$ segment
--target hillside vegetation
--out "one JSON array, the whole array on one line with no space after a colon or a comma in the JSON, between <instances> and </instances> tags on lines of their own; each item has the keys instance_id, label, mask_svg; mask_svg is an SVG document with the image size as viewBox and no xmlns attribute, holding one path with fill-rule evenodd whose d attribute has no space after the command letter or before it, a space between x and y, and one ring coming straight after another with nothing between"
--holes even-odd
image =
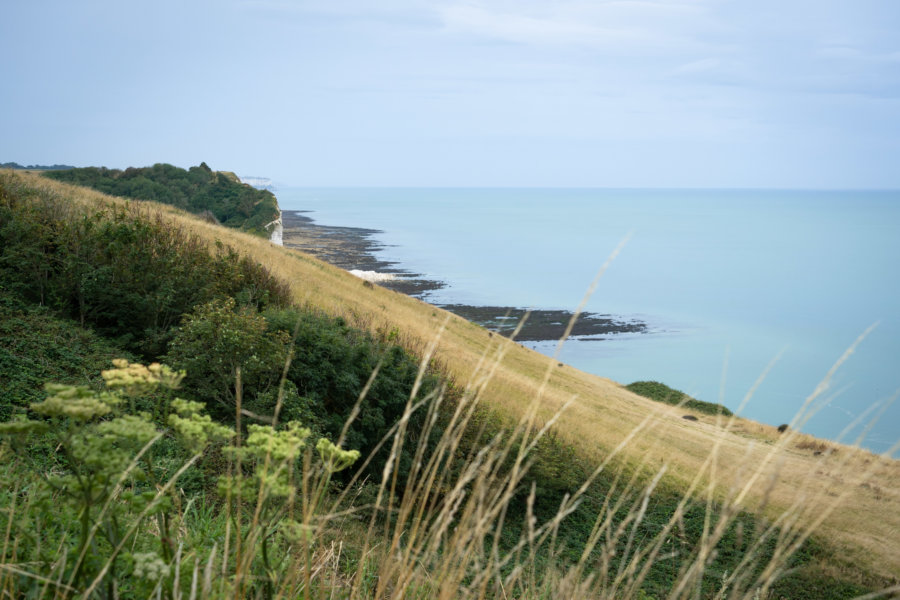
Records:
<instances>
[{"instance_id":1,"label":"hillside vegetation","mask_svg":"<svg viewBox=\"0 0 900 600\"><path fill-rule=\"evenodd\" d=\"M226 226L266 237L270 232L265 228L281 216L274 194L267 190L258 190L249 185L241 183L237 176L229 172L212 171L204 162L200 165L186 170L167 164L156 164L151 167L137 168L132 167L124 170L91 167L49 171L45 175L56 180L82 185L115 196L160 202L212 219Z\"/></svg>"},{"instance_id":2,"label":"hillside vegetation","mask_svg":"<svg viewBox=\"0 0 900 600\"><path fill-rule=\"evenodd\" d=\"M678 390L672 388L662 383L654 381L638 381L627 385L626 389L644 397L660 402L676 406L680 406L701 413L712 415L732 416L734 414L728 408L720 404L698 400Z\"/></svg>"},{"instance_id":3,"label":"hillside vegetation","mask_svg":"<svg viewBox=\"0 0 900 600\"><path fill-rule=\"evenodd\" d=\"M73 369L47 368L47 362L67 363L66 353L37 361L20 345L0 378L19 372L25 390L38 380L87 385L85 389L56 386L6 404L12 430L31 438L29 460L6 461L2 475L10 490L41 470L100 479L92 502L70 493L82 483L28 485L26 495L4 497L7 530L16 542L3 561L22 572L0 579L0 588L11 592L59 583L106 597L169 594L342 597L743 597L842 598L897 585L897 461L734 418L698 414L695 423L681 418L690 407L673 408L635 395L615 383L576 371L417 300L365 284L337 268L164 206L130 202L24 174L0 174L0 304L14 325L7 340L32 327L41 348L90 338L93 358ZM105 377L106 393L91 370L117 349L187 370L185 378L124 363ZM84 443L105 438L122 452L118 466L94 462ZM85 418L75 429L58 426L76 417L54 412L70 398L107 416ZM63 510L33 536L53 489ZM339 447L362 450L361 464L345 471L354 460ZM167 388L180 382L179 395L198 404L179 404ZM133 480L124 475L129 461L144 475ZM149 528L162 533L160 539L138 535ZM62 543L73 559L56 560ZM51 450L72 448L68 459Z\"/></svg>"},{"instance_id":4,"label":"hillside vegetation","mask_svg":"<svg viewBox=\"0 0 900 600\"><path fill-rule=\"evenodd\" d=\"M98 381L100 371L108 367L113 359L124 357L134 359L132 355L90 331L66 319L61 319L45 307L24 301L7 290L0 283L0 390L0 422L7 422L17 413L25 411L30 404L42 400L45 396L43 389L45 382L73 384L93 383Z\"/></svg>"}]
</instances>

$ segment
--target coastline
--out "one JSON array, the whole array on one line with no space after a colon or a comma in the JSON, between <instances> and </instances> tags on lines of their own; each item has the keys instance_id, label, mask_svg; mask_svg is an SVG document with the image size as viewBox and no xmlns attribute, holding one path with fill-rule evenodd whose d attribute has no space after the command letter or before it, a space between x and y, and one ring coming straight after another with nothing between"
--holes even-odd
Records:
<instances>
[{"instance_id":1,"label":"coastline","mask_svg":"<svg viewBox=\"0 0 900 600\"><path fill-rule=\"evenodd\" d=\"M447 287L445 283L400 268L396 262L380 260L375 254L385 246L374 238L381 230L362 228L322 225L318 224L302 210L283 210L282 215L283 231L282 240L285 247L302 251L378 285L428 302L427 292ZM461 304L435 304L441 308L448 310L503 336L510 337L521 320L528 316L515 339L520 342L557 341L564 335L568 324L573 315L572 311L547 309L531 310L506 306L477 306ZM604 336L625 333L647 333L648 325L640 320L619 318L612 315L585 312L580 315L568 337L589 340L603 340Z\"/></svg>"},{"instance_id":2,"label":"coastline","mask_svg":"<svg viewBox=\"0 0 900 600\"><path fill-rule=\"evenodd\" d=\"M390 275L390 278L382 278L377 281L378 285L421 299L422 295L431 290L440 289L446 285L442 282L427 279L398 267L396 263L378 259L374 253L386 246L373 238L382 231L372 229L322 225L315 223L313 219L304 214L311 211L293 210L282 210L283 231L282 242L285 247L302 251L328 263L348 271L370 272Z\"/></svg>"}]
</instances>

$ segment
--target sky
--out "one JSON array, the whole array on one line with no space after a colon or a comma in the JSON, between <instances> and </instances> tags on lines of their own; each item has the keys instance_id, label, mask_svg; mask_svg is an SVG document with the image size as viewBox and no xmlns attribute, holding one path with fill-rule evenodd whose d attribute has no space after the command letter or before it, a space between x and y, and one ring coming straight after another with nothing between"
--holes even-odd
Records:
<instances>
[{"instance_id":1,"label":"sky","mask_svg":"<svg viewBox=\"0 0 900 600\"><path fill-rule=\"evenodd\" d=\"M122 168L164 162L186 167L205 161L215 169L271 178L282 185L315 186L698 187L843 188L900 188L900 2L894 0L264 0L170 1L32 0L6 3L0 14L0 162Z\"/></svg>"}]
</instances>

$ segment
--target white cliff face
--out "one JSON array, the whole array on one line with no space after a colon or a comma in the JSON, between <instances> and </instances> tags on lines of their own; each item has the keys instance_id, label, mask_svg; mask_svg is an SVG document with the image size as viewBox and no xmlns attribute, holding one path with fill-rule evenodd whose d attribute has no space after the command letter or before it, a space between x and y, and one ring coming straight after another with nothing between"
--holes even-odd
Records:
<instances>
[{"instance_id":1,"label":"white cliff face","mask_svg":"<svg viewBox=\"0 0 900 600\"><path fill-rule=\"evenodd\" d=\"M283 246L283 223L281 215L281 211L280 210L278 219L266 225L265 229L271 232L270 241L276 245Z\"/></svg>"},{"instance_id":2,"label":"white cliff face","mask_svg":"<svg viewBox=\"0 0 900 600\"><path fill-rule=\"evenodd\" d=\"M244 176L239 178L241 182L252 186L258 189L273 191L275 189L271 179L263 177L251 176Z\"/></svg>"}]
</instances>

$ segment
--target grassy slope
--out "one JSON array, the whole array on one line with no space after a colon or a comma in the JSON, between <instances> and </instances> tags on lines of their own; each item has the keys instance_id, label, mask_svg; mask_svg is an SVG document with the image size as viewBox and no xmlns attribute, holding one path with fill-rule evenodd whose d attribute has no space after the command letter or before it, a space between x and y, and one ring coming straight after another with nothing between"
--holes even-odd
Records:
<instances>
[{"instance_id":1,"label":"grassy slope","mask_svg":"<svg viewBox=\"0 0 900 600\"><path fill-rule=\"evenodd\" d=\"M186 170L162 162L149 167L131 168L124 170L91 167L49 171L44 172L45 176L54 180L89 187L115 196L157 201L179 207L195 214L211 214L220 222L226 226L269 238L271 233L267 227L280 218L280 211L275 197L270 191L257 189L242 183L236 173L225 171L213 171L204 163Z\"/></svg>"},{"instance_id":2,"label":"grassy slope","mask_svg":"<svg viewBox=\"0 0 900 600\"><path fill-rule=\"evenodd\" d=\"M889 579L900 575L900 462L875 456L870 453L793 434L779 435L775 428L740 419L718 422L716 417L698 414L699 422L689 422L681 418L687 411L657 403L632 393L613 381L557 365L556 361L497 336L458 317L409 297L377 287L368 287L352 275L303 254L272 245L264 240L206 223L169 207L148 204L148 210L160 211L214 243L217 239L240 248L290 282L297 301L346 317L355 324L374 330L398 330L405 345L421 353L440 333L435 358L459 384L472 385L486 372L481 366L485 357L506 353L484 389L484 400L504 413L517 417L539 398L538 421L547 420L569 400L574 399L558 422L560 438L575 445L587 460L600 461L632 434L621 455L633 465L668 466L668 486L682 486L693 481L702 486L712 481L715 494L739 493L747 507L762 507L773 518L789 510L790 516L821 533L850 564L861 565ZM73 201L90 205L97 202L127 202L88 190L54 182L33 174L19 174L30 185L48 187ZM818 444L839 450L814 456Z\"/></svg>"},{"instance_id":3,"label":"grassy slope","mask_svg":"<svg viewBox=\"0 0 900 600\"><path fill-rule=\"evenodd\" d=\"M0 389L4 390L0 402L0 421L6 421L16 412L24 413L30 404L44 399L47 395L43 388L46 381L80 385L99 382L99 371L107 368L113 359L123 357L134 360L131 355L116 347L90 330L80 327L74 322L56 317L44 309L20 303L16 298L0 289Z\"/></svg>"}]
</instances>

